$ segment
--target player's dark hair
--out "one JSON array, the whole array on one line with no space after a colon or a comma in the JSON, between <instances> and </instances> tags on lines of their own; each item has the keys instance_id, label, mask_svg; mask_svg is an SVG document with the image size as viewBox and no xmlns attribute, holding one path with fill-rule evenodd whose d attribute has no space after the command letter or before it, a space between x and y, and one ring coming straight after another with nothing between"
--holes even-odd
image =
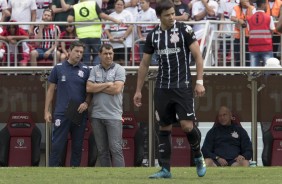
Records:
<instances>
[{"instance_id":1,"label":"player's dark hair","mask_svg":"<svg viewBox=\"0 0 282 184\"><path fill-rule=\"evenodd\" d=\"M174 7L174 3L170 0L161 0L163 1L158 1L158 4L157 2L155 9L157 17L158 16L160 16L162 12L171 8Z\"/></svg>"}]
</instances>

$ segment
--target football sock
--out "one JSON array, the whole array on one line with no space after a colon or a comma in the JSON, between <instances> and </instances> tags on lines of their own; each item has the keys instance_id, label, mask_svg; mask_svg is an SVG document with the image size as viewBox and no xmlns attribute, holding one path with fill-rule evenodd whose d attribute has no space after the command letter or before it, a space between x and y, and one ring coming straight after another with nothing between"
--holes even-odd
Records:
<instances>
[{"instance_id":1,"label":"football sock","mask_svg":"<svg viewBox=\"0 0 282 184\"><path fill-rule=\"evenodd\" d=\"M202 156L200 149L201 133L198 128L194 125L192 130L190 132L186 132L186 135L189 142L192 150L193 150L195 158L198 158Z\"/></svg>"},{"instance_id":2,"label":"football sock","mask_svg":"<svg viewBox=\"0 0 282 184\"><path fill-rule=\"evenodd\" d=\"M171 148L171 141L170 139L171 131L160 131L159 134L159 143L158 147L159 153L159 163L162 168L166 168L169 172L170 170L170 166Z\"/></svg>"}]
</instances>

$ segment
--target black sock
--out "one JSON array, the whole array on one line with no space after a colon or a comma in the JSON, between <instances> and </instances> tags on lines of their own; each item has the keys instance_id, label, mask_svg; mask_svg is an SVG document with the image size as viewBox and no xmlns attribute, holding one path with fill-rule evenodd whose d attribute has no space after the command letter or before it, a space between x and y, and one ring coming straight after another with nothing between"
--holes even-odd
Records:
<instances>
[{"instance_id":1,"label":"black sock","mask_svg":"<svg viewBox=\"0 0 282 184\"><path fill-rule=\"evenodd\" d=\"M158 147L159 153L159 158L158 160L161 167L167 169L169 171L170 171L170 167L171 149L171 139L170 134L171 136L171 131L160 131L159 134L159 143Z\"/></svg>"},{"instance_id":2,"label":"black sock","mask_svg":"<svg viewBox=\"0 0 282 184\"><path fill-rule=\"evenodd\" d=\"M194 156L196 158L198 158L202 156L202 154L200 150L201 133L198 128L194 125L192 130L189 132L187 133L186 131L186 135L189 142L192 150L193 150Z\"/></svg>"}]
</instances>

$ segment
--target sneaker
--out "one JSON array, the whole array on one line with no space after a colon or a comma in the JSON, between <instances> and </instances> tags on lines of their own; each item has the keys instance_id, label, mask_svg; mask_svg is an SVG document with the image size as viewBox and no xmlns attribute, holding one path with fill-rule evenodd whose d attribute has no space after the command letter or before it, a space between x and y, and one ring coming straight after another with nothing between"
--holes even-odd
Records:
<instances>
[{"instance_id":1,"label":"sneaker","mask_svg":"<svg viewBox=\"0 0 282 184\"><path fill-rule=\"evenodd\" d=\"M197 173L199 177L203 177L206 173L206 166L203 156L202 156L198 158L196 158L194 159L197 171Z\"/></svg>"},{"instance_id":2,"label":"sneaker","mask_svg":"<svg viewBox=\"0 0 282 184\"><path fill-rule=\"evenodd\" d=\"M151 179L155 179L166 178L171 178L172 177L171 174L167 169L163 168L160 170L160 171L148 177Z\"/></svg>"}]
</instances>

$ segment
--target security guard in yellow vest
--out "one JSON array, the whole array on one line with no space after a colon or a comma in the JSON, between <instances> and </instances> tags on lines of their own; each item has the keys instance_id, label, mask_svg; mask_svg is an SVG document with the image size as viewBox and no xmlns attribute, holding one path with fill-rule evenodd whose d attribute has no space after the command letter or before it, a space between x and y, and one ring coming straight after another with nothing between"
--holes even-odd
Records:
<instances>
[{"instance_id":1,"label":"security guard in yellow vest","mask_svg":"<svg viewBox=\"0 0 282 184\"><path fill-rule=\"evenodd\" d=\"M79 4L73 5L67 20L69 23L76 22L89 22L89 24L81 24L76 25L76 32L79 39L82 42L86 45L83 57L83 62L89 66L93 64L94 65L96 65L100 63L99 59L98 58L98 51L101 44L101 40L100 40L102 32L102 28L100 23L100 19L108 20L118 24L122 23L120 21L113 18L102 12L99 6L96 2L97 1L85 0L81 0ZM90 61L91 51L93 58L94 62L93 63ZM90 24L93 23L95 24Z\"/></svg>"}]
</instances>

